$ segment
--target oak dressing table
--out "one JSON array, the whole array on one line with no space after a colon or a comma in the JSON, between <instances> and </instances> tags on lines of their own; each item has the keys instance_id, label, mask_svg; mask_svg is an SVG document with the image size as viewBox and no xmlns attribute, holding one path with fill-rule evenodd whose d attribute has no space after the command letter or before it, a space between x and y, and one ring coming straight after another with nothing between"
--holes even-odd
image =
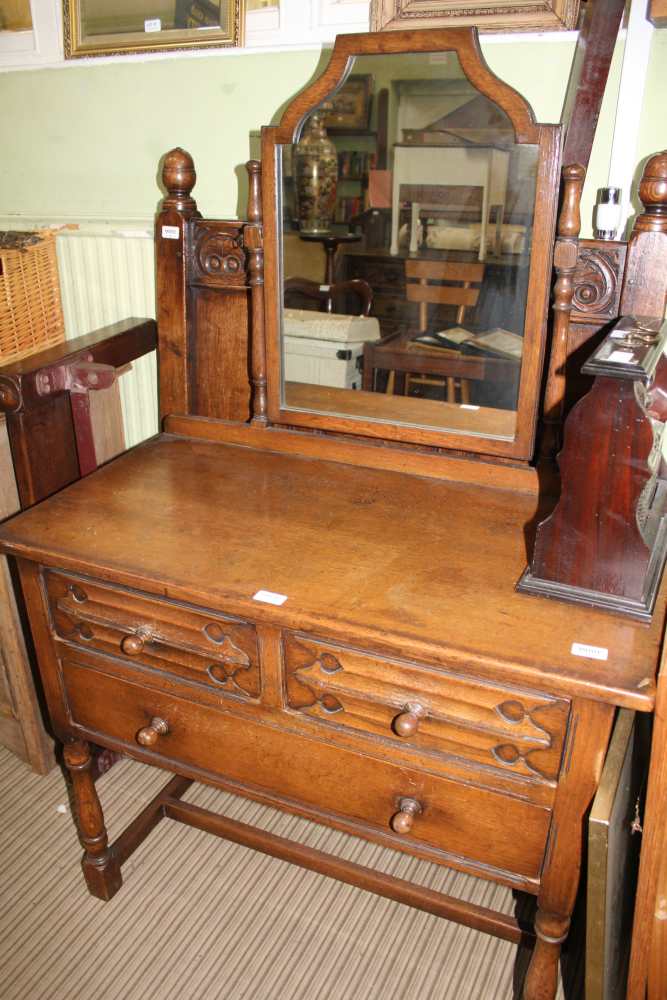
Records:
<instances>
[{"instance_id":1,"label":"oak dressing table","mask_svg":"<svg viewBox=\"0 0 667 1000\"><path fill-rule=\"evenodd\" d=\"M527 104L487 70L472 31L457 30L340 37L326 72L288 107L279 127L264 130L262 165L251 163L248 223L203 220L190 194L196 177L190 156L178 149L166 156L163 176L168 191L157 224L161 399L166 431L2 527L2 548L17 558L50 712L73 782L85 877L91 893L108 901L121 887L121 865L162 817L176 819L373 891L516 942L530 933L514 918L360 867L181 801L192 779L210 783L365 838L536 895L535 947L524 989L525 1000L554 997L561 944L567 934L579 878L583 817L597 786L616 706L651 711L665 608L663 588L650 623L516 592L540 504L538 474L532 463L556 213L559 128L535 124ZM386 397L362 392L334 412L330 389L313 387L302 406L291 406L281 379L280 155L308 115L344 78L359 52L369 60L435 53L454 54L433 64L461 72L508 116L519 144L531 146L536 205L515 431L493 436L483 411L452 406L457 419L427 422L432 405L418 415L412 398L389 419ZM173 772L169 784L111 846L90 772L89 740Z\"/></svg>"}]
</instances>

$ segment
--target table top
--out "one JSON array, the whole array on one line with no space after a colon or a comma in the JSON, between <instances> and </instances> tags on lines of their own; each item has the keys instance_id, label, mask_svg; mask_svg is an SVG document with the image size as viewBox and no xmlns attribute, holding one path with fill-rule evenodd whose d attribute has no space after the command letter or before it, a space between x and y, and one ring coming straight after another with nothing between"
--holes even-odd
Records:
<instances>
[{"instance_id":1,"label":"table top","mask_svg":"<svg viewBox=\"0 0 667 1000\"><path fill-rule=\"evenodd\" d=\"M525 532L537 509L535 496L239 446L164 435L143 444L0 527L0 539L6 551L176 600L182 600L392 655L442 665L458 672L564 695L581 695L645 710L652 708L665 605L663 586L651 626L609 613L516 593L514 586L526 564ZM571 653L573 642L608 649L608 660L584 659ZM262 604L252 598L260 589L287 595L281 607Z\"/></svg>"}]
</instances>

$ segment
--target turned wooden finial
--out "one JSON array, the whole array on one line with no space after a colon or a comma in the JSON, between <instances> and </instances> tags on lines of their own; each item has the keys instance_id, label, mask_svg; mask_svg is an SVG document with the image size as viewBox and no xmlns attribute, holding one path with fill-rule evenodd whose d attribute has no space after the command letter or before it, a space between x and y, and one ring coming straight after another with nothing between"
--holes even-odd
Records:
<instances>
[{"instance_id":1,"label":"turned wooden finial","mask_svg":"<svg viewBox=\"0 0 667 1000\"><path fill-rule=\"evenodd\" d=\"M637 219L634 226L634 231L667 232L667 149L650 158L645 165L639 188L639 195L645 210Z\"/></svg>"},{"instance_id":2,"label":"turned wooden finial","mask_svg":"<svg viewBox=\"0 0 667 1000\"><path fill-rule=\"evenodd\" d=\"M188 216L197 210L196 202L190 195L196 181L196 174L193 160L190 154L181 148L175 148L168 152L164 158L162 172L162 179L169 195L163 199L163 209L174 209Z\"/></svg>"},{"instance_id":3,"label":"turned wooden finial","mask_svg":"<svg viewBox=\"0 0 667 1000\"><path fill-rule=\"evenodd\" d=\"M248 219L250 223L258 224L262 221L260 176L261 166L260 162L256 160L251 160L246 163L246 168L249 178L248 209Z\"/></svg>"},{"instance_id":4,"label":"turned wooden finial","mask_svg":"<svg viewBox=\"0 0 667 1000\"><path fill-rule=\"evenodd\" d=\"M564 167L562 171L563 181L563 197L561 209L558 221L558 237L578 237L581 228L580 209L580 202L587 170L581 164L572 164Z\"/></svg>"}]
</instances>

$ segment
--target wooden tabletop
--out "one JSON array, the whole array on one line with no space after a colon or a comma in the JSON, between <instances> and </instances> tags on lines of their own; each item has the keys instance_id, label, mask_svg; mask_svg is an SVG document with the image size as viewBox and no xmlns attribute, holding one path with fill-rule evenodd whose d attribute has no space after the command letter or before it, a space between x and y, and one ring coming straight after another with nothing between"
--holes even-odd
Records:
<instances>
[{"instance_id":1,"label":"wooden tabletop","mask_svg":"<svg viewBox=\"0 0 667 1000\"><path fill-rule=\"evenodd\" d=\"M142 445L2 526L0 537L7 551L146 591L325 636L397 656L404 655L480 676L568 695L580 694L644 710L651 709L665 606L664 586L651 626L619 616L516 593L513 588L527 561L523 530L535 512L536 498L514 492L466 485L229 445L164 436ZM571 655L573 642L608 649L607 662ZM281 608L259 603L252 596L261 589L288 595Z\"/></svg>"}]
</instances>

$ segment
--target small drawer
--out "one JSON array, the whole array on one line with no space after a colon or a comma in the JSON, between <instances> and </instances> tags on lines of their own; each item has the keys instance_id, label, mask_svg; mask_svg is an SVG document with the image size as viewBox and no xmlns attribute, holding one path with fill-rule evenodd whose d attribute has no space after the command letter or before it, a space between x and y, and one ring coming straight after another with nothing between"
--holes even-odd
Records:
<instances>
[{"instance_id":1,"label":"small drawer","mask_svg":"<svg viewBox=\"0 0 667 1000\"><path fill-rule=\"evenodd\" d=\"M540 694L501 687L412 663L385 659L298 635L284 634L283 645L287 707L315 718L324 724L358 730L410 746L429 754L445 754L547 782L557 781L569 711L569 702Z\"/></svg>"},{"instance_id":2,"label":"small drawer","mask_svg":"<svg viewBox=\"0 0 667 1000\"><path fill-rule=\"evenodd\" d=\"M538 879L551 819L550 810L515 797L408 768L263 723L260 718L238 717L221 705L215 707L194 703L175 684L172 692L154 690L142 668L121 664L119 673L108 673L109 666L96 654L88 654L78 663L76 649L64 651L61 662L65 697L72 724L103 745L108 738L152 762L177 771L181 765L198 770L209 780L216 778L252 795L252 788L275 797L276 802L323 820L339 817L355 827L353 831L418 855L455 864L488 877L492 869L511 883Z\"/></svg>"},{"instance_id":3,"label":"small drawer","mask_svg":"<svg viewBox=\"0 0 667 1000\"><path fill-rule=\"evenodd\" d=\"M163 670L184 678L206 684L219 691L241 697L256 699L260 693L260 673L256 631L253 625L229 617L166 600L158 600L131 590L115 587L85 578L47 572L45 576L52 626L59 638L84 648L92 649Z\"/></svg>"}]
</instances>

